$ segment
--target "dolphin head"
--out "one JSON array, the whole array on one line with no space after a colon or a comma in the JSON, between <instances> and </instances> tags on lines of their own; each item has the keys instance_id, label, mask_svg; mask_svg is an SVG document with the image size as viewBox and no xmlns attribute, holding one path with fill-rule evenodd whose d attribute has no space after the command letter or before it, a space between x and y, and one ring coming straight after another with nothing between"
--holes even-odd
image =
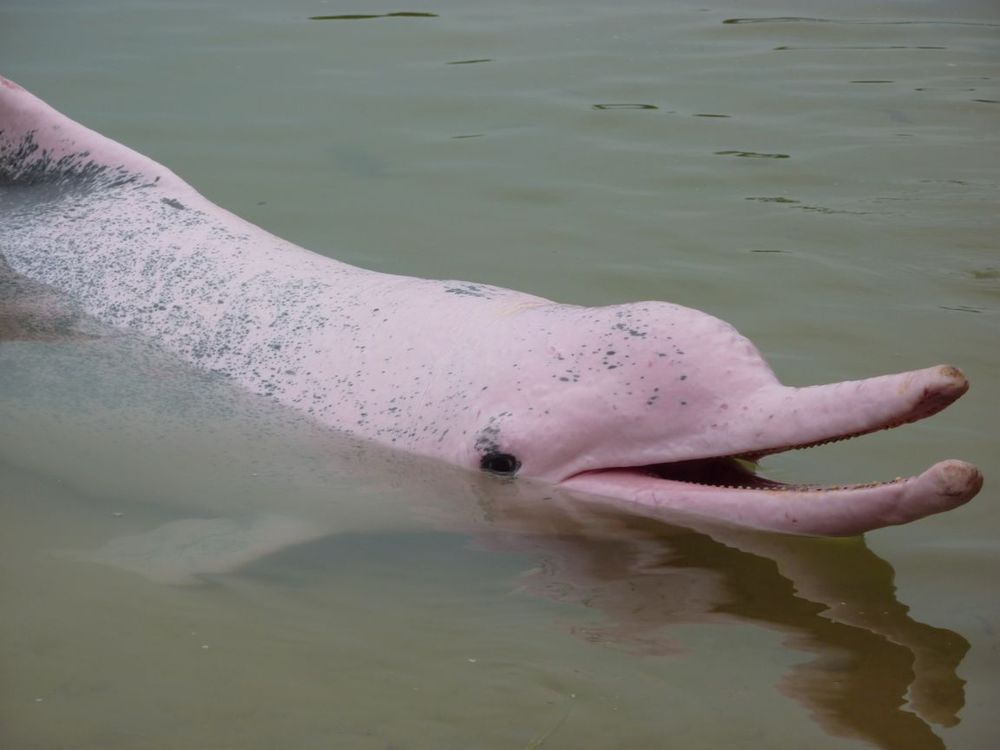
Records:
<instances>
[{"instance_id":1,"label":"dolphin head","mask_svg":"<svg viewBox=\"0 0 1000 750\"><path fill-rule=\"evenodd\" d=\"M919 420L941 410L968 390L967 379L949 365L862 380L799 388L782 385L754 345L726 322L695 310L658 301L596 308L544 304L500 319L478 366L490 375L456 445L458 463L494 474L537 478L574 490L616 498L642 506L676 511L760 528L809 534L847 535L908 521L961 505L977 493L983 481L977 467L956 460L939 463L918 476L881 483L830 487L808 484L786 485L759 476L752 467L762 456L849 438Z\"/></svg>"}]
</instances>

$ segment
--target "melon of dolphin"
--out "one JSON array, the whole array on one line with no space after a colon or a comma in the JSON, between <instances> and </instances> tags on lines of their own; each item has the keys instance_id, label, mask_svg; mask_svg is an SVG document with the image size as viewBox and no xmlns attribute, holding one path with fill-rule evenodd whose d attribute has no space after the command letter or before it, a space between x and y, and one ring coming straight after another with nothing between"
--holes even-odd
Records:
<instances>
[{"instance_id":1,"label":"melon of dolphin","mask_svg":"<svg viewBox=\"0 0 1000 750\"><path fill-rule=\"evenodd\" d=\"M955 367L942 366L863 380L800 388L782 386L753 344L728 324L700 311L658 301L593 308L569 305L483 284L402 277L355 268L288 243L212 204L165 167L74 122L8 79L0 79L0 266L69 294L85 312L112 326L139 331L202 369L215 371L338 429L397 448L499 475L530 477L642 508L663 509L750 527L807 534L849 535L959 507L977 493L983 481L978 468L958 460L942 461L917 476L882 483L832 487L780 484L758 475L746 465L766 455L869 433L922 419L944 408L967 390L967 380Z\"/></svg>"}]
</instances>

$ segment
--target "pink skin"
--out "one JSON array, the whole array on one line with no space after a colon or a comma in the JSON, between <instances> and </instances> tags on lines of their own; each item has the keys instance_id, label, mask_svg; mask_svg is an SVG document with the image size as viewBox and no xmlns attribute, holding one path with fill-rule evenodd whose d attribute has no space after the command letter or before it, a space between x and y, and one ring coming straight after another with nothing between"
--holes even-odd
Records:
<instances>
[{"instance_id":1,"label":"pink skin","mask_svg":"<svg viewBox=\"0 0 1000 750\"><path fill-rule=\"evenodd\" d=\"M287 243L210 203L168 169L62 116L16 84L0 77L0 221L5 223L0 252L10 270L70 294L85 312L110 325L140 332L199 367L223 373L249 390L272 397L342 431L467 467L536 478L576 491L614 498L640 509L661 509L757 528L805 534L846 535L913 520L959 506L977 494L983 480L976 466L953 460L939 463L918 476L877 485L828 488L780 485L758 477L727 457L754 459L776 452L889 428L929 416L961 396L969 386L961 371L947 366L830 385L796 388L781 385L752 343L724 322L695 310L656 301L589 309L485 285L401 277L354 268Z\"/></svg>"}]
</instances>

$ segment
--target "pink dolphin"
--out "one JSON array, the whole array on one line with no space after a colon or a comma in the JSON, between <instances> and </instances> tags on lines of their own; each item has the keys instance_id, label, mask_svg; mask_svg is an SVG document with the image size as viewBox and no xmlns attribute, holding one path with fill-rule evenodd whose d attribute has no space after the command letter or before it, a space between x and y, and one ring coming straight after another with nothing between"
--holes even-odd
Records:
<instances>
[{"instance_id":1,"label":"pink dolphin","mask_svg":"<svg viewBox=\"0 0 1000 750\"><path fill-rule=\"evenodd\" d=\"M979 491L983 479L976 466L956 460L942 461L917 476L877 484L842 486L784 485L759 476L746 466L763 456L891 428L933 415L963 394L969 385L960 370L947 366L800 389L781 385L752 343L727 323L695 310L657 301L596 308L567 305L486 284L419 279L372 272L338 262L290 244L212 204L167 168L68 119L8 79L0 79L0 266L68 294L89 314L112 326L138 331L200 368L224 374L244 386L357 436L497 475L530 477L644 509L659 509L751 527L804 534L851 535L961 506Z\"/></svg>"}]
</instances>

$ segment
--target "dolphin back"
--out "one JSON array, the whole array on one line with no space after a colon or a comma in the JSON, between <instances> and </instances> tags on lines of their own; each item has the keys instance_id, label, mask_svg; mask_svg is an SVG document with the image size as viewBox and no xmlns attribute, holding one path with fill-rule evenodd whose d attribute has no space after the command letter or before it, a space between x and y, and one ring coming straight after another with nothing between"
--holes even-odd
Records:
<instances>
[{"instance_id":1,"label":"dolphin back","mask_svg":"<svg viewBox=\"0 0 1000 750\"><path fill-rule=\"evenodd\" d=\"M41 185L85 181L93 185L148 184L168 183L175 189L185 185L176 175L154 161L71 120L14 82L0 76L0 185Z\"/></svg>"},{"instance_id":2,"label":"dolphin back","mask_svg":"<svg viewBox=\"0 0 1000 750\"><path fill-rule=\"evenodd\" d=\"M274 393L290 386L288 344L294 330L302 347L313 345L309 334L331 324L332 280L358 270L290 244L211 203L166 167L66 117L12 81L0 77L0 266L6 274L43 284L70 299L83 312L111 327L147 335L167 350L202 368L227 375L256 393ZM322 308L310 300L326 300Z\"/></svg>"}]
</instances>

